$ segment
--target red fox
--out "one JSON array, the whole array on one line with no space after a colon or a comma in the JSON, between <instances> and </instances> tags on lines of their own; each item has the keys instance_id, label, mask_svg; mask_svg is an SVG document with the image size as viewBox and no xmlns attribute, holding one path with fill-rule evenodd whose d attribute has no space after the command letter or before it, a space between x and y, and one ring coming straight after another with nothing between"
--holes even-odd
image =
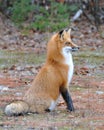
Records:
<instances>
[{"instance_id":1,"label":"red fox","mask_svg":"<svg viewBox=\"0 0 104 130\"><path fill-rule=\"evenodd\" d=\"M42 113L46 111L53 111L55 108L57 104L60 94L61 94L67 105L67 109L70 111L74 111L74 108L72 100L68 90L69 84L72 78L73 72L73 67L74 69L73 62L71 52L72 51L78 50L78 46L72 42L70 34L71 30L72 29L65 29L53 35L49 42L48 41L47 50L47 56L45 65L41 68L39 72L35 78L32 84L32 85L26 93L21 101L15 101L6 106L5 111L6 115L10 116L24 114L29 112L32 113Z\"/></svg>"}]
</instances>

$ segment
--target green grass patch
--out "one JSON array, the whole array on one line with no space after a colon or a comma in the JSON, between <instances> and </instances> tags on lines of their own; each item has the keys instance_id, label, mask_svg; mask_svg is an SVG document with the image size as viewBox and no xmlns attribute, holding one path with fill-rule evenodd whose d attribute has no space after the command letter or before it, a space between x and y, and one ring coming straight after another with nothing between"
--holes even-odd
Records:
<instances>
[{"instance_id":1,"label":"green grass patch","mask_svg":"<svg viewBox=\"0 0 104 130\"><path fill-rule=\"evenodd\" d=\"M15 24L19 27L23 29L26 28L28 31L28 29L32 29L40 31L53 31L60 30L60 29L68 27L70 24L70 16L75 12L78 10L78 4L68 5L70 4L63 4L54 0L49 0L48 3L47 7L38 2L33 4L29 1L31 0L23 0L19 1L17 0L14 3L13 1L13 5L10 9L12 13L10 17ZM26 22L26 26L25 24Z\"/></svg>"},{"instance_id":2,"label":"green grass patch","mask_svg":"<svg viewBox=\"0 0 104 130\"><path fill-rule=\"evenodd\" d=\"M93 51L86 50L86 51L77 52L73 53L75 63L78 64L82 65L80 64L84 65L82 64L85 63L89 65L90 65L94 66L92 65L96 66L102 64L104 59L104 54L102 50L98 51L99 50Z\"/></svg>"},{"instance_id":3,"label":"green grass patch","mask_svg":"<svg viewBox=\"0 0 104 130\"><path fill-rule=\"evenodd\" d=\"M16 51L15 52L13 51L4 51L0 50L0 67L1 69L7 67L9 67L13 65L19 65L19 64L23 65L21 64L26 65L37 65L43 63L45 60L45 54L41 55L37 55L33 53L28 53Z\"/></svg>"}]
</instances>

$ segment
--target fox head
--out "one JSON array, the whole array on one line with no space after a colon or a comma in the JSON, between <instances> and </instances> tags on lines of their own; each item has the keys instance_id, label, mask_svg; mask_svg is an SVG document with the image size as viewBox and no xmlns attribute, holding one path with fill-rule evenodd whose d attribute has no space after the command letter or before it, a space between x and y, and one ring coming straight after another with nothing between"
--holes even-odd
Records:
<instances>
[{"instance_id":1,"label":"fox head","mask_svg":"<svg viewBox=\"0 0 104 130\"><path fill-rule=\"evenodd\" d=\"M54 35L53 35L48 44L47 49L47 55L48 59L52 59L57 60L59 61L60 59L60 62L63 57L63 53L66 55L72 51L75 51L79 49L79 47L75 44L72 42L70 32L71 34L71 29L66 29L64 30L63 30L59 32Z\"/></svg>"},{"instance_id":2,"label":"fox head","mask_svg":"<svg viewBox=\"0 0 104 130\"><path fill-rule=\"evenodd\" d=\"M60 39L60 42L62 46L62 48L66 48L68 52L69 51L75 51L79 49L79 47L74 43L73 42L71 39L71 29L67 29L60 31L58 35L59 35Z\"/></svg>"}]
</instances>

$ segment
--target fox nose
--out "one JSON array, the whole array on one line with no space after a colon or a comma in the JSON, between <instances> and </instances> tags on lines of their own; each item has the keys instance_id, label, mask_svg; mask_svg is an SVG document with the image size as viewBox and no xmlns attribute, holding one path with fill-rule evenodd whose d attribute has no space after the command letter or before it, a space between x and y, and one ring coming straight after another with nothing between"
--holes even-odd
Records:
<instances>
[{"instance_id":1,"label":"fox nose","mask_svg":"<svg viewBox=\"0 0 104 130\"><path fill-rule=\"evenodd\" d=\"M79 48L80 47L72 47L72 51L77 51Z\"/></svg>"},{"instance_id":2,"label":"fox nose","mask_svg":"<svg viewBox=\"0 0 104 130\"><path fill-rule=\"evenodd\" d=\"M80 49L80 47L72 47L72 49Z\"/></svg>"}]
</instances>

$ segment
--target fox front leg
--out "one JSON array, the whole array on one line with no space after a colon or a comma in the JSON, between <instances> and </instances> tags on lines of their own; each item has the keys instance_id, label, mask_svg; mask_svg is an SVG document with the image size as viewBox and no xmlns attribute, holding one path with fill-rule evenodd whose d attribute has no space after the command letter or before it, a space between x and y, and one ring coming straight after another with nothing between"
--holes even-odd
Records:
<instances>
[{"instance_id":1,"label":"fox front leg","mask_svg":"<svg viewBox=\"0 0 104 130\"><path fill-rule=\"evenodd\" d=\"M74 111L74 108L72 99L69 93L67 88L60 88L60 92L67 105L67 109L71 111Z\"/></svg>"}]
</instances>

